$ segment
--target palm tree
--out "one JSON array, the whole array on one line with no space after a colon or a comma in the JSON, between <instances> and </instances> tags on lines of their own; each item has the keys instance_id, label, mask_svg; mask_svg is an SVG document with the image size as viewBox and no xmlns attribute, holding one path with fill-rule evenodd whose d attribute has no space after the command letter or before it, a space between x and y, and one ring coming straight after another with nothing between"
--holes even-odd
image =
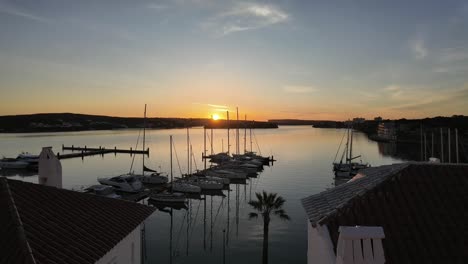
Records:
<instances>
[{"instance_id":1,"label":"palm tree","mask_svg":"<svg viewBox=\"0 0 468 264\"><path fill-rule=\"evenodd\" d=\"M263 243L262 264L268 264L268 236L270 219L272 213L278 216L284 220L289 220L290 218L282 208L285 202L283 198L275 193L268 193L264 191L261 193L256 193L257 200L249 202L249 205L253 207L257 212L252 212L248 214L250 219L258 217L258 214L261 214L264 224Z\"/></svg>"}]
</instances>

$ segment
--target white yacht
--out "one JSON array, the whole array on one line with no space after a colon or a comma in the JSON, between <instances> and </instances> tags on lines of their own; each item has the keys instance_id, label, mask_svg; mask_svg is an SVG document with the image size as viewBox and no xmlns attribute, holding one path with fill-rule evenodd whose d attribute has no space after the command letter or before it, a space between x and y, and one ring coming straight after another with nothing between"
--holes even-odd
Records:
<instances>
[{"instance_id":1,"label":"white yacht","mask_svg":"<svg viewBox=\"0 0 468 264\"><path fill-rule=\"evenodd\" d=\"M117 191L130 192L134 193L139 192L143 190L143 186L141 182L136 176L132 175L119 175L121 176L117 176L108 178L99 178L98 181L100 184L113 186Z\"/></svg>"},{"instance_id":2,"label":"white yacht","mask_svg":"<svg viewBox=\"0 0 468 264\"><path fill-rule=\"evenodd\" d=\"M121 198L121 196L115 193L115 190L113 186L105 185L94 185L84 189L88 192L93 194L110 198Z\"/></svg>"}]
</instances>

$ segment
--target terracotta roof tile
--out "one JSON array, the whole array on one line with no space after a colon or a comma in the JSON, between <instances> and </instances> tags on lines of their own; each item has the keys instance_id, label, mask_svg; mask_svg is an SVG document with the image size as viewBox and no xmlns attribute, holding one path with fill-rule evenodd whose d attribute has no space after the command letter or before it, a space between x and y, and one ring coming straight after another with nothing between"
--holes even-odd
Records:
<instances>
[{"instance_id":1,"label":"terracotta roof tile","mask_svg":"<svg viewBox=\"0 0 468 264\"><path fill-rule=\"evenodd\" d=\"M2 211L0 218L1 251L6 253L0 254L0 263L35 263L83 263L94 263L103 256L138 226L153 212L154 208L126 201L108 198L13 180L0 177L0 200ZM27 248L28 243L32 251L32 255L28 259ZM15 217L15 209L18 213L19 218ZM7 214L3 208L9 208Z\"/></svg>"}]
</instances>

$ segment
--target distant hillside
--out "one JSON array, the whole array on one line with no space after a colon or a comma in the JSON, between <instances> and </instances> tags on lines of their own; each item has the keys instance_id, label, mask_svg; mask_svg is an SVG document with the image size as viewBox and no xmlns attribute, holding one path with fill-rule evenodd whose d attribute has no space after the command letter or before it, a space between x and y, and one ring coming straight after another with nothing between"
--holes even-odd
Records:
<instances>
[{"instance_id":1,"label":"distant hillside","mask_svg":"<svg viewBox=\"0 0 468 264\"><path fill-rule=\"evenodd\" d=\"M267 121L278 125L310 125L319 128L341 128L345 127L344 122L337 121L317 120L308 120L288 119L273 119Z\"/></svg>"},{"instance_id":2,"label":"distant hillside","mask_svg":"<svg viewBox=\"0 0 468 264\"><path fill-rule=\"evenodd\" d=\"M143 128L143 118L125 117L118 117L91 115L68 113L49 113L47 114L17 115L5 116L0 116L0 132L6 133L21 132L49 132L72 131L95 130L104 130L134 128ZM217 128L223 128L227 127L227 123L221 120L215 121L210 119L194 118L147 118L146 123L146 128L153 128L164 129L203 126ZM269 122L254 122L250 121L246 123L239 121L239 127L266 128L277 128L277 125ZM231 121L228 125L232 128L237 127L236 121Z\"/></svg>"}]
</instances>

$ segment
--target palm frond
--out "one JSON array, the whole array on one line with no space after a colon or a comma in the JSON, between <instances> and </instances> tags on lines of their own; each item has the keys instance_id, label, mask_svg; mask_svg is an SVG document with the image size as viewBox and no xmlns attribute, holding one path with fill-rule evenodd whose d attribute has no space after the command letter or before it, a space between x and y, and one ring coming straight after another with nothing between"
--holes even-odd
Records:
<instances>
[{"instance_id":1,"label":"palm frond","mask_svg":"<svg viewBox=\"0 0 468 264\"><path fill-rule=\"evenodd\" d=\"M250 201L249 204L251 206L256 210L261 212L262 210L262 204L258 201Z\"/></svg>"},{"instance_id":2,"label":"palm frond","mask_svg":"<svg viewBox=\"0 0 468 264\"><path fill-rule=\"evenodd\" d=\"M275 193L267 193L265 190L260 193L255 193L257 200L253 200L248 202L251 207L257 211L257 213L253 212L249 213L249 219L256 218L261 215L264 220L270 222L271 213L275 214L280 218L284 220L290 220L289 216L286 213L282 208L285 202L284 198Z\"/></svg>"},{"instance_id":3,"label":"palm frond","mask_svg":"<svg viewBox=\"0 0 468 264\"><path fill-rule=\"evenodd\" d=\"M258 214L253 212L250 212L249 215L249 221L251 219L258 218Z\"/></svg>"},{"instance_id":4,"label":"palm frond","mask_svg":"<svg viewBox=\"0 0 468 264\"><path fill-rule=\"evenodd\" d=\"M284 210L285 209L282 209L274 211L274 214L280 217L281 219L286 220L290 220L289 216L288 216Z\"/></svg>"}]
</instances>

